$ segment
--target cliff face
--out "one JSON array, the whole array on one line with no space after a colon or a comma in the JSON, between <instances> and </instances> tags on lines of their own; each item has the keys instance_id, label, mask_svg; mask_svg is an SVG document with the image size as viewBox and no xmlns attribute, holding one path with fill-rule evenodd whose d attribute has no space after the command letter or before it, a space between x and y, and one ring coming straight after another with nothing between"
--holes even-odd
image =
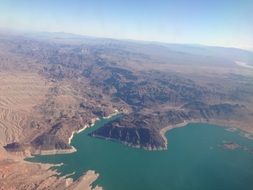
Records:
<instances>
[{"instance_id":1,"label":"cliff face","mask_svg":"<svg viewBox=\"0 0 253 190\"><path fill-rule=\"evenodd\" d=\"M165 148L165 144L164 139L160 138L159 131L155 129L151 128L139 127L130 128L132 127L119 127L112 125L114 124L108 124L110 125L101 128L92 133L91 132L91 136L97 137L108 138L112 140L116 140L123 143L133 146L145 148L150 149L156 149Z\"/></svg>"}]
</instances>

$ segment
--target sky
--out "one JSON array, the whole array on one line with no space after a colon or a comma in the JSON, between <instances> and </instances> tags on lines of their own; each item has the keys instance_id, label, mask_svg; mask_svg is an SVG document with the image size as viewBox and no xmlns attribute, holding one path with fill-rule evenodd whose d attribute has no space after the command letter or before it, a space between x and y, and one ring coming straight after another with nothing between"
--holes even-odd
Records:
<instances>
[{"instance_id":1,"label":"sky","mask_svg":"<svg viewBox=\"0 0 253 190\"><path fill-rule=\"evenodd\" d=\"M106 37L120 39L128 39L174 43L179 43L213 45L230 47L234 47L253 50L253 0L123 0L24 0L0 0L0 28L30 31L58 32L62 32L86 35L98 37Z\"/></svg>"}]
</instances>

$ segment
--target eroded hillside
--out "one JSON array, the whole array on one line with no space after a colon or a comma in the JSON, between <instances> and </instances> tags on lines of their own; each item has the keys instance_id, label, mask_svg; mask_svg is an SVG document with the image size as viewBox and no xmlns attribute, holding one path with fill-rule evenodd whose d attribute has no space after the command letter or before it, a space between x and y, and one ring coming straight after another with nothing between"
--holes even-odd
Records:
<instances>
[{"instance_id":1,"label":"eroded hillside","mask_svg":"<svg viewBox=\"0 0 253 190\"><path fill-rule=\"evenodd\" d=\"M56 172L49 170L49 166L27 163L22 160L26 155L37 154L66 153L75 151L69 144L69 139L74 132L91 125L95 118L105 117L117 111L122 112L122 116L90 134L92 136L115 140L136 147L142 147L148 149L164 149L167 145L166 140L163 135L166 130L190 122L207 122L238 127L249 132L253 133L253 71L235 64L235 60L246 61L247 55L251 61L252 53L234 49L204 47L190 49L175 45L139 44L135 42L88 38L40 37L33 36L1 34L0 42L0 183L2 188L33 189L47 189L49 184L55 189L74 189L82 184L87 189L91 189L90 185L98 176L92 172L86 174L84 178L76 183L69 178L58 177Z\"/></svg>"},{"instance_id":2,"label":"eroded hillside","mask_svg":"<svg viewBox=\"0 0 253 190\"><path fill-rule=\"evenodd\" d=\"M98 130L90 135L114 139L131 145L154 149L165 147L166 143L160 134L160 130L170 125L174 125L186 122L210 122L225 125L231 125L242 128L252 133L251 123L253 110L252 103L253 87L252 72L233 63L234 56L229 57L224 51L232 51L224 49L215 49L216 52L221 52L218 56L199 53L199 60L194 62L198 55L197 51L180 53L178 48L173 52L170 48L159 46L160 54L156 51L157 46L148 45L116 41L96 40L92 43L85 38L77 43L68 43L68 39L45 39L41 39L22 37L11 38L7 36L1 40L8 48L8 52L24 59L32 60L32 70L47 81L42 82L47 90L43 102L36 101L37 105L33 107L34 111L30 116L26 129L32 132L21 139L15 138L16 144L9 144L5 148L9 151L28 149L34 153L53 150L71 150L68 140L74 130L78 130L91 123L93 118L107 116L117 110L125 113L122 117ZM29 70L26 63L19 68ZM174 58L166 61L167 53ZM195 57L193 59L185 60L189 56ZM39 117L35 118L34 113L38 113ZM235 58L241 58L238 53ZM160 56L163 51L165 56ZM203 56L208 59L203 61ZM40 88L40 84L36 85Z\"/></svg>"}]
</instances>

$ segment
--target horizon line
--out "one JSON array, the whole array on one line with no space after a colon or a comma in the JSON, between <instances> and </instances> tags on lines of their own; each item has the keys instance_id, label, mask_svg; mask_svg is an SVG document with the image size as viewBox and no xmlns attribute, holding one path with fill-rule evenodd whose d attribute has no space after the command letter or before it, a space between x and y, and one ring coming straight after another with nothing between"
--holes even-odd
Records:
<instances>
[{"instance_id":1,"label":"horizon line","mask_svg":"<svg viewBox=\"0 0 253 190\"><path fill-rule=\"evenodd\" d=\"M239 49L241 50L253 52L253 47L246 48L244 47L227 46L225 45L213 44L195 43L197 42L190 43L184 42L186 43L178 42L173 42L154 40L145 40L141 39L125 38L117 38L106 36L100 36L85 34L80 33L76 33L61 31L52 31L32 30L18 29L10 28L0 27L0 33L3 32L8 32L9 35L14 34L24 34L22 35L29 34L47 33L50 34L61 34L77 36L81 37L92 38L103 39L119 41L137 42L142 43L160 44L181 45L198 46L217 47L224 48Z\"/></svg>"}]
</instances>

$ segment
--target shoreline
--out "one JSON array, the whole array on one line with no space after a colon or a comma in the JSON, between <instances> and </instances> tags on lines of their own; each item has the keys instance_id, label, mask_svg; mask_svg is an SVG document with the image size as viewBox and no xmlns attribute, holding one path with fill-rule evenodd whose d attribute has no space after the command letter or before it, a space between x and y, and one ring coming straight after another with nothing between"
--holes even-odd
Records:
<instances>
[{"instance_id":1,"label":"shoreline","mask_svg":"<svg viewBox=\"0 0 253 190\"><path fill-rule=\"evenodd\" d=\"M189 120L181 122L181 123L169 125L159 130L159 133L165 142L164 147L162 146L158 147L154 147L148 146L150 147L145 147L122 141L108 137L106 137L98 135L93 135L93 137L111 141L119 143L127 146L133 148L143 149L149 151L158 151L167 150L168 142L168 140L165 135L166 135L167 132L173 129L187 126L188 124L192 124L196 123L205 124L215 125L229 129L233 128L233 130L235 129L237 130L238 129L244 132L244 137L249 139L253 139L253 132L245 130L234 123L229 122L231 121L210 120L198 119L194 119L196 120Z\"/></svg>"},{"instance_id":2,"label":"shoreline","mask_svg":"<svg viewBox=\"0 0 253 190\"><path fill-rule=\"evenodd\" d=\"M77 151L75 147L73 146L71 146L72 139L75 137L73 136L82 132L86 129L94 126L96 122L97 121L101 119L109 119L114 116L120 113L118 110L114 110L114 112L107 116L100 118L96 117L91 119L91 125L85 124L81 129L72 131L72 132L69 138L68 139L68 144L72 147L68 149L60 149L42 150L37 150L32 153L31 156L27 156L27 157L31 157L39 155L48 155L65 154L69 154L73 153Z\"/></svg>"},{"instance_id":3,"label":"shoreline","mask_svg":"<svg viewBox=\"0 0 253 190\"><path fill-rule=\"evenodd\" d=\"M167 150L168 140L165 135L169 131L176 128L184 127L189 124L193 124L195 123L215 125L220 127L227 128L225 129L231 132L233 132L239 130L243 132L243 136L246 138L251 139L253 139L253 133L250 131L248 131L234 124L233 123L216 120L211 120L209 121L203 120L199 119L201 120L194 120L184 121L184 122L173 125L169 125L166 127L161 129L159 133L161 133L160 134L164 140L166 144L165 145Z\"/></svg>"},{"instance_id":4,"label":"shoreline","mask_svg":"<svg viewBox=\"0 0 253 190\"><path fill-rule=\"evenodd\" d=\"M168 141L168 140L165 135L167 132L173 129L186 126L187 125L190 123L194 123L194 121L185 121L182 123L177 124L173 125L170 125L166 127L161 129L159 132L165 142L165 150L167 149Z\"/></svg>"},{"instance_id":5,"label":"shoreline","mask_svg":"<svg viewBox=\"0 0 253 190\"><path fill-rule=\"evenodd\" d=\"M71 142L74 137L75 134L79 134L80 133L86 129L94 126L96 122L97 121L101 119L109 119L114 116L120 113L119 112L118 110L117 110L113 110L115 111L111 114L107 116L100 118L96 117L96 118L91 119L91 123L89 126L88 124L84 125L84 127L76 131L72 131L72 133L68 140L68 144L71 145ZM76 151L76 149L72 146L71 146L74 150L72 151Z\"/></svg>"},{"instance_id":6,"label":"shoreline","mask_svg":"<svg viewBox=\"0 0 253 190\"><path fill-rule=\"evenodd\" d=\"M60 149L44 150L37 150L34 152L33 152L31 157L39 155L49 155L64 154L69 154L77 151L76 150L74 147L69 148L71 149Z\"/></svg>"},{"instance_id":7,"label":"shoreline","mask_svg":"<svg viewBox=\"0 0 253 190\"><path fill-rule=\"evenodd\" d=\"M85 189L90 190L103 190L102 186L97 186L93 188L92 187L93 182L96 181L99 176L99 174L92 170L89 170L81 176L75 181L71 178L71 174L66 175L66 189L73 190ZM71 148L70 149L66 149L58 150L60 149L46 150L37 150L30 156L26 156L25 158L33 157L37 155L48 155L63 154L67 154L72 153L77 151L75 147L71 146ZM68 140L69 145L71 145L71 142L75 135L81 132L90 127L93 127L98 120L103 119L109 119L114 116L115 116L120 113L118 110L113 110L115 111L111 114L107 116L100 118L95 118L91 119L91 123L90 125L86 124L80 129L76 131L72 131L71 135ZM51 164L37 163L43 166L48 167L50 170L50 167L55 166L59 166L63 165L63 163L59 164ZM27 161L23 159L24 162L28 163L33 164L33 163Z\"/></svg>"},{"instance_id":8,"label":"shoreline","mask_svg":"<svg viewBox=\"0 0 253 190\"><path fill-rule=\"evenodd\" d=\"M134 144L122 141L107 137L105 137L98 135L93 135L92 137L98 138L101 139L110 141L114 142L127 146L131 148L143 149L147 151L161 151L166 149L167 148L159 147L145 147L138 145L134 145Z\"/></svg>"},{"instance_id":9,"label":"shoreline","mask_svg":"<svg viewBox=\"0 0 253 190\"><path fill-rule=\"evenodd\" d=\"M96 181L99 176L99 174L92 170L88 170L76 180L74 181L71 177L72 174L68 174L64 176L66 179L66 181L69 181L68 186L66 186L66 189L70 190L79 189L96 190L100 190L104 189L100 186L97 186L93 188L92 187L93 182ZM169 125L166 127L162 128L159 132L162 137L165 141L165 148L161 147L154 148L146 147L135 146L127 143L121 142L121 143L130 147L138 148L142 148L148 151L156 151L167 150L168 148L168 140L165 135L169 131L176 128L183 127L184 127L191 123L204 123L218 125L217 123L220 123L217 121L212 121L194 120L190 120L188 121L184 121L180 123L173 125ZM93 120L92 118L92 123L90 126L86 125L78 131L72 132L71 138L69 138L71 144L71 141L74 136L74 134L77 134L83 131L88 127L92 127L98 119L99 118L94 118ZM114 113L113 113L108 116L102 118L108 119L113 116L118 114L118 112ZM222 125L220 124L219 126L232 128L231 127L231 125ZM106 140L110 140L110 138L105 138ZM237 127L234 129L233 127L233 130L238 129L237 128ZM53 164L49 166L54 166L54 164ZM47 155L51 154L49 152ZM94 137L98 137L100 136L96 136ZM45 164L40 163L43 165ZM56 152L51 152L54 153ZM44 155L46 154L41 154Z\"/></svg>"},{"instance_id":10,"label":"shoreline","mask_svg":"<svg viewBox=\"0 0 253 190\"><path fill-rule=\"evenodd\" d=\"M165 143L165 147L159 146L161 147L143 147L139 145L133 145L135 144L125 142L111 138L107 137L105 137L97 135L93 135L93 137L98 138L104 139L105 140L109 140L114 142L121 143L122 144L130 147L133 148L143 149L147 151L160 151L167 150L168 140L165 135L167 132L173 129L177 128L184 127L189 124L196 123L203 123L217 125L222 127L226 127L231 128L231 125L222 124L214 120L215 121L209 121L203 120L199 119L201 120L192 120L184 121L180 123L172 125L169 125L163 128L159 131L159 133L163 139ZM237 127L232 127L235 128L239 128Z\"/></svg>"},{"instance_id":11,"label":"shoreline","mask_svg":"<svg viewBox=\"0 0 253 190\"><path fill-rule=\"evenodd\" d=\"M166 133L171 130L177 128L179 128L187 126L189 124L195 124L199 123L204 124L216 125L221 127L225 127L226 129L226 127L231 128L231 126L227 124L221 123L218 121L214 120L210 121L203 120L199 119L201 120L192 120L184 121L184 122L172 125L168 125L167 127L161 129L160 132L159 132L163 139L164 139L165 143L165 148L166 146L165 150L166 148L167 150L168 140L166 137ZM237 127L232 127L235 128L239 128Z\"/></svg>"},{"instance_id":12,"label":"shoreline","mask_svg":"<svg viewBox=\"0 0 253 190\"><path fill-rule=\"evenodd\" d=\"M97 180L99 176L100 175L93 170L89 170L83 174L79 179L71 183L69 187L67 187L67 189L72 190L103 190L103 188L102 187L97 185L93 188L92 187L93 182Z\"/></svg>"},{"instance_id":13,"label":"shoreline","mask_svg":"<svg viewBox=\"0 0 253 190\"><path fill-rule=\"evenodd\" d=\"M94 190L100 190L104 189L100 186L96 186L92 185L99 177L99 173L95 173L97 172L93 170L87 170L86 172L81 175L78 179L74 180L70 176L74 173L67 174L58 178L61 180L63 180L64 178L65 188L67 190L74 190L78 189L83 190L81 189ZM188 121L184 121L181 123L180 123L173 125L167 125L169 126L163 128L159 131L162 137L167 139L165 135L167 132L173 129L186 126L190 123L206 123L210 124L211 123L215 123L214 121L210 122L202 120L190 120ZM60 166L64 163L56 164L55 164L36 163L42 166L43 168L45 167L49 169L47 170L51 170L50 167L55 166ZM230 126L222 125L218 125L220 126L227 127L232 131L230 132L236 131L236 128L231 128L231 124ZM150 150L147 147L146 150L153 151L151 150L155 151L154 149ZM30 162L24 161L30 164L35 164ZM77 131L80 131L84 130L83 128L79 130ZM143 148L141 147L135 147L138 148ZM228 145L230 146L229 142ZM155 149L158 150L160 149Z\"/></svg>"}]
</instances>

